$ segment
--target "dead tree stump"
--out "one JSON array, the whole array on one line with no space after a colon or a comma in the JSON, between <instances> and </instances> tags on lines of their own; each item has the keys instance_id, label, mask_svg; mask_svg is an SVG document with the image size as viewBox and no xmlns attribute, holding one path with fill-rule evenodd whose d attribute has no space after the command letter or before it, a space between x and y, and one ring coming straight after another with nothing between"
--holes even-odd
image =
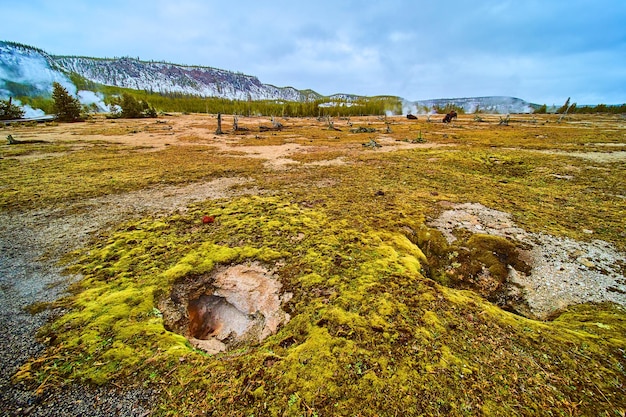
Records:
<instances>
[{"instance_id":1,"label":"dead tree stump","mask_svg":"<svg viewBox=\"0 0 626 417\"><path fill-rule=\"evenodd\" d=\"M221 113L218 113L217 120L217 129L215 133L215 134L220 135L224 134L223 133L221 126Z\"/></svg>"}]
</instances>

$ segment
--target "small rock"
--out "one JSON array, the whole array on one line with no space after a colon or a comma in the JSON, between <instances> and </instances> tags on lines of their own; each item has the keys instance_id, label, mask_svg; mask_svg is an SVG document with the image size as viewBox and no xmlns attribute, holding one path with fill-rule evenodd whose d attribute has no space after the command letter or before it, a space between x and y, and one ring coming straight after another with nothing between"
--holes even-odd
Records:
<instances>
[{"instance_id":1,"label":"small rock","mask_svg":"<svg viewBox=\"0 0 626 417\"><path fill-rule=\"evenodd\" d=\"M189 338L190 343L195 347L204 351L210 354L214 354L222 352L226 350L227 348L226 344L214 338L212 338L205 340L201 340L193 338Z\"/></svg>"},{"instance_id":2,"label":"small rock","mask_svg":"<svg viewBox=\"0 0 626 417\"><path fill-rule=\"evenodd\" d=\"M592 268L595 267L595 264L586 258L579 258L578 261L583 265L588 268Z\"/></svg>"}]
</instances>

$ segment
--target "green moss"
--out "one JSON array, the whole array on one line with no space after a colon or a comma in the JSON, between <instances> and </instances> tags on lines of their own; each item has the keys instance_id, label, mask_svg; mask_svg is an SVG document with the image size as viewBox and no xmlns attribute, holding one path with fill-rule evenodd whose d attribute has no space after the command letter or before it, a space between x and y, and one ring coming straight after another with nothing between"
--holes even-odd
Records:
<instances>
[{"instance_id":1,"label":"green moss","mask_svg":"<svg viewBox=\"0 0 626 417\"><path fill-rule=\"evenodd\" d=\"M436 313L432 311L425 311L422 317L422 320L426 326L427 330L430 332L434 332L438 334L444 333L446 330L442 325Z\"/></svg>"},{"instance_id":2,"label":"green moss","mask_svg":"<svg viewBox=\"0 0 626 417\"><path fill-rule=\"evenodd\" d=\"M439 231L425 227L420 228L415 239L425 252L426 262L425 274L432 279L443 285L463 289L471 289L489 300L494 301L498 300L503 307L507 302L507 291L506 284L511 268L526 274L530 272L530 267L520 257L521 244L514 242L502 237L484 234L472 234L468 232L458 232L457 240L449 244Z\"/></svg>"},{"instance_id":3,"label":"green moss","mask_svg":"<svg viewBox=\"0 0 626 417\"><path fill-rule=\"evenodd\" d=\"M516 245L503 237L481 234L475 234L468 239L467 244L470 250L470 258L483 264L490 271L491 275L495 277L502 283L508 275L508 271L507 266L509 265L521 272L527 273L531 272L529 266L519 259ZM476 270L469 272L474 274L478 272Z\"/></svg>"}]
</instances>

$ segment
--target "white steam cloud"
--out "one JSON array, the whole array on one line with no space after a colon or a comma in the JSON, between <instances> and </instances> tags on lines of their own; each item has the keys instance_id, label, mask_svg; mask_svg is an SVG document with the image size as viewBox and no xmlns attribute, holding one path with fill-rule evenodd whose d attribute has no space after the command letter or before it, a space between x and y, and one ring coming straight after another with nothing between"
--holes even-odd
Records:
<instances>
[{"instance_id":1,"label":"white steam cloud","mask_svg":"<svg viewBox=\"0 0 626 417\"><path fill-rule=\"evenodd\" d=\"M84 105L97 112L109 112L108 106L104 102L104 96L100 93L95 93L91 91L87 90L80 90L77 94L77 98L79 99L80 103Z\"/></svg>"}]
</instances>

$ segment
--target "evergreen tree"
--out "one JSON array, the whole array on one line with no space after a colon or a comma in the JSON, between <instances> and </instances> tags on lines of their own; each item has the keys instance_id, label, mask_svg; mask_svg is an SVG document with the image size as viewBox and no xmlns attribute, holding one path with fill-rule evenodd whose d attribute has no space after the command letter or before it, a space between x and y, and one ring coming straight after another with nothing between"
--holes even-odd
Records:
<instances>
[{"instance_id":1,"label":"evergreen tree","mask_svg":"<svg viewBox=\"0 0 626 417\"><path fill-rule=\"evenodd\" d=\"M124 93L121 100L120 105L122 110L121 115L122 118L142 118L142 107L140 103L130 94Z\"/></svg>"},{"instance_id":2,"label":"evergreen tree","mask_svg":"<svg viewBox=\"0 0 626 417\"><path fill-rule=\"evenodd\" d=\"M156 110L152 107L145 101L138 100L130 94L124 93L119 103L121 110L120 116L123 118L132 118L153 117L157 117Z\"/></svg>"},{"instance_id":3,"label":"evergreen tree","mask_svg":"<svg viewBox=\"0 0 626 417\"><path fill-rule=\"evenodd\" d=\"M18 119L23 117L25 113L22 108L16 105L12 104L12 100L10 97L8 101L0 100L0 120L5 120Z\"/></svg>"},{"instance_id":4,"label":"evergreen tree","mask_svg":"<svg viewBox=\"0 0 626 417\"><path fill-rule=\"evenodd\" d=\"M53 84L53 92L52 97L54 101L54 111L56 114L57 120L65 122L72 122L81 120L81 105L77 98L71 96L65 88L55 81Z\"/></svg>"}]
</instances>

